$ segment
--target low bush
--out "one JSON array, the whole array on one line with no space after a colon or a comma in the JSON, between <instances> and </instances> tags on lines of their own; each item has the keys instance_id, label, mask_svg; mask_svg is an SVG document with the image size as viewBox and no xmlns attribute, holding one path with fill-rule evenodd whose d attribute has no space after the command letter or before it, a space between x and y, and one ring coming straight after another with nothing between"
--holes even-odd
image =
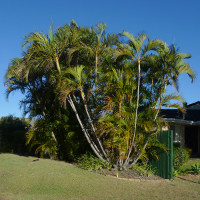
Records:
<instances>
[{"instance_id":1,"label":"low bush","mask_svg":"<svg viewBox=\"0 0 200 200\"><path fill-rule=\"evenodd\" d=\"M132 166L134 167L130 168L134 170L135 171L136 171L141 175L145 175L149 177L151 174L155 174L156 171L155 168L154 169L151 165L147 165L147 167L138 163Z\"/></svg>"},{"instance_id":2,"label":"low bush","mask_svg":"<svg viewBox=\"0 0 200 200\"><path fill-rule=\"evenodd\" d=\"M189 155L189 157L190 157L192 153L192 149L188 148L185 148L187 151Z\"/></svg>"},{"instance_id":3,"label":"low bush","mask_svg":"<svg viewBox=\"0 0 200 200\"><path fill-rule=\"evenodd\" d=\"M83 155L82 156L77 158L76 160L79 167L83 169L92 170L110 169L111 169L112 166L109 164L102 161L101 160L90 153L87 153Z\"/></svg>"},{"instance_id":4,"label":"low bush","mask_svg":"<svg viewBox=\"0 0 200 200\"><path fill-rule=\"evenodd\" d=\"M137 163L138 164L132 165L134 166L130 169L134 169L132 170L136 171L141 175L145 175L146 173L146 171L143 165L142 167L141 165Z\"/></svg>"},{"instance_id":5,"label":"low bush","mask_svg":"<svg viewBox=\"0 0 200 200\"><path fill-rule=\"evenodd\" d=\"M189 155L188 151L184 148L176 147L178 148L174 148L173 157L173 164L174 170L178 170L177 171L189 160Z\"/></svg>"},{"instance_id":6,"label":"low bush","mask_svg":"<svg viewBox=\"0 0 200 200\"><path fill-rule=\"evenodd\" d=\"M7 153L27 154L29 154L30 153L28 149L25 144L26 139L25 135L30 125L29 126L29 121L26 120L22 118L18 118L11 115L10 116L2 117L0 119L0 152Z\"/></svg>"},{"instance_id":7,"label":"low bush","mask_svg":"<svg viewBox=\"0 0 200 200\"><path fill-rule=\"evenodd\" d=\"M200 174L200 163L196 163L191 166L191 172L194 174L198 174L196 175Z\"/></svg>"},{"instance_id":8,"label":"low bush","mask_svg":"<svg viewBox=\"0 0 200 200\"><path fill-rule=\"evenodd\" d=\"M173 170L173 177L177 177L179 175L179 171L175 170Z\"/></svg>"}]
</instances>

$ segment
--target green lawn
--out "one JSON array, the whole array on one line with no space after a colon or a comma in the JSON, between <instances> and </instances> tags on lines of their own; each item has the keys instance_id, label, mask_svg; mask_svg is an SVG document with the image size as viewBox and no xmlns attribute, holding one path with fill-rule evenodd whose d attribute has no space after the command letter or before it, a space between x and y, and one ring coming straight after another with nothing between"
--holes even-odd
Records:
<instances>
[{"instance_id":1,"label":"green lawn","mask_svg":"<svg viewBox=\"0 0 200 200\"><path fill-rule=\"evenodd\" d=\"M29 157L25 157L9 154L0 154L0 199L11 200L31 200L35 199L40 200L54 200L75 199L73 200L82 199L117 199L121 200L125 199L129 200L134 199L138 200L143 199L163 199L161 200L174 199L186 200L193 199L199 199L200 195L200 184L190 182L181 180L176 180L172 182L168 181L163 182L159 181L134 181L122 180L97 174L91 172L85 171L65 162L42 159L38 161L32 161L37 158Z\"/></svg>"}]
</instances>

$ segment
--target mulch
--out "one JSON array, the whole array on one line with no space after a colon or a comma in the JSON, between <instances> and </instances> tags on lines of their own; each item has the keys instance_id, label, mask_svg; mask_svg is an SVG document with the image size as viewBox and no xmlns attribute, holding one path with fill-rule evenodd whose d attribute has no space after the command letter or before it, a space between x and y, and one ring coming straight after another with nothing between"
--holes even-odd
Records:
<instances>
[{"instance_id":1,"label":"mulch","mask_svg":"<svg viewBox=\"0 0 200 200\"><path fill-rule=\"evenodd\" d=\"M160 177L153 174L150 174L149 176L146 174L141 174L138 172L131 169L127 169L129 170L118 171L118 177L119 179L134 180L144 181L149 180L167 180ZM117 178L117 171L113 169L111 170L107 169L103 169L101 170L92 170L91 172L97 173L105 176L108 176Z\"/></svg>"}]
</instances>

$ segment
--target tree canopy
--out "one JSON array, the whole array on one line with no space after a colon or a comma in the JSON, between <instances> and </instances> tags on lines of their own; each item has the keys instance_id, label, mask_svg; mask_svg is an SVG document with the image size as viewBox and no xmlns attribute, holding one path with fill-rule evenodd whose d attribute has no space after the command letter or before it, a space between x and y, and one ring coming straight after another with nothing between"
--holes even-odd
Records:
<instances>
[{"instance_id":1,"label":"tree canopy","mask_svg":"<svg viewBox=\"0 0 200 200\"><path fill-rule=\"evenodd\" d=\"M74 20L70 23L60 27L56 30L50 29L48 34L36 32L31 33L26 36L23 45L24 50L22 58L14 58L9 65L6 75L7 94L19 89L25 96L21 103L26 114L39 120L27 135L28 142L39 140L37 151L44 153L48 152L49 156L58 156L59 147L63 145L63 135L68 136L73 132L81 138L81 131L95 155L101 160L121 169L125 169L133 165L141 158L148 159L145 150L165 123L160 114L161 107L175 107L184 111L182 107L183 99L178 93L178 80L180 74L187 73L192 80L196 77L190 66L185 60L191 57L190 54L179 52L175 45L169 45L160 40L152 40L146 35L142 33L135 36L126 31L119 34L110 34L106 32L106 24L100 23L93 27L82 27L77 25ZM171 85L177 89L177 94L168 94L166 88Z\"/></svg>"}]
</instances>

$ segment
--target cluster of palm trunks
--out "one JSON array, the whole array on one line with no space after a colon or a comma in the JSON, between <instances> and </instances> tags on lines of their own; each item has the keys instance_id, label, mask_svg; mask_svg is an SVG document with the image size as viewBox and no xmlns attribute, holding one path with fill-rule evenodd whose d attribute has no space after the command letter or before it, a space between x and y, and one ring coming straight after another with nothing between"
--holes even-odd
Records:
<instances>
[{"instance_id":1,"label":"cluster of palm trunks","mask_svg":"<svg viewBox=\"0 0 200 200\"><path fill-rule=\"evenodd\" d=\"M43 156L48 155L52 158L56 158L68 160L73 160L75 156L87 150L91 150L99 159L121 169L125 169L132 166L140 160L140 162L147 162L150 156L156 156L156 149L165 147L155 137L165 123L159 114L162 106L182 109L182 97L178 94L172 94L166 93L168 85L172 85L178 89L178 78L181 73L187 73L193 80L194 74L190 66L184 59L192 57L187 53L180 53L174 45L169 45L160 40L151 40L144 34L133 35L126 31L119 34L111 34L106 32L106 24L100 23L93 27L81 27L74 21L54 30L50 28L49 33L32 32L25 37L23 44L23 56L12 60L7 70L5 83L8 95L15 90L19 90L25 95L20 104L24 109L24 113L37 120L27 134L27 144L32 145L36 152Z\"/></svg>"}]
</instances>

